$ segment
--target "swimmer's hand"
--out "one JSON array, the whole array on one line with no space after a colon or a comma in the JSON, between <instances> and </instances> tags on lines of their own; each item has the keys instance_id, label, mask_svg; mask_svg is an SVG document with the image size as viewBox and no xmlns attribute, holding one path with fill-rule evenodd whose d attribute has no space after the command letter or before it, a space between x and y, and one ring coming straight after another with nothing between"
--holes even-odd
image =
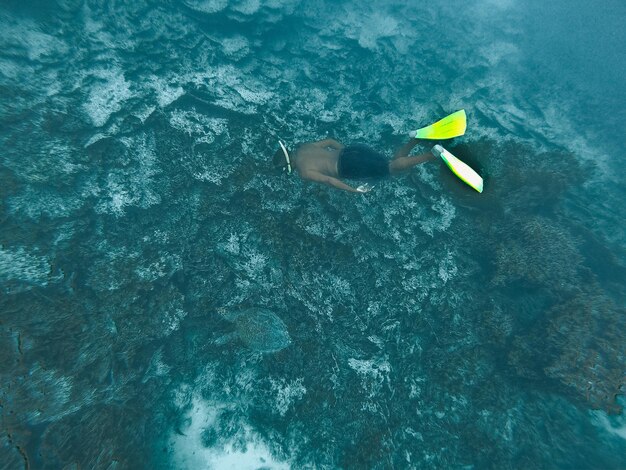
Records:
<instances>
[{"instance_id":1,"label":"swimmer's hand","mask_svg":"<svg viewBox=\"0 0 626 470\"><path fill-rule=\"evenodd\" d=\"M412 131L410 132L409 133L409 137L412 138L416 138L417 132L418 131Z\"/></svg>"},{"instance_id":2,"label":"swimmer's hand","mask_svg":"<svg viewBox=\"0 0 626 470\"><path fill-rule=\"evenodd\" d=\"M370 192L373 188L374 190L374 186L367 183L362 185L361 185L356 188L356 191L361 193L365 193Z\"/></svg>"}]
</instances>

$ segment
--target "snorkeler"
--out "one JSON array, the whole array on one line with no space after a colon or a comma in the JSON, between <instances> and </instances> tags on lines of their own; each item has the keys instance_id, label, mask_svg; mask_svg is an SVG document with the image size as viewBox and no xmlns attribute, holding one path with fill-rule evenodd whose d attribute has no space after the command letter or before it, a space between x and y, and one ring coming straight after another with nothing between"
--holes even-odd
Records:
<instances>
[{"instance_id":1,"label":"snorkeler","mask_svg":"<svg viewBox=\"0 0 626 470\"><path fill-rule=\"evenodd\" d=\"M280 148L274 156L273 163L275 167L281 167L289 174L296 170L302 179L321 183L335 188L357 193L367 193L374 187L369 184L364 184L354 188L346 183L341 179L380 179L390 175L397 175L407 171L419 164L437 158L430 152L415 156L409 156L409 152L416 146L419 140L411 137L411 140L397 151L392 160L388 160L385 156L363 144L357 144L345 146L334 139L328 139L299 145L295 151L289 152L284 143L279 141Z\"/></svg>"}]
</instances>

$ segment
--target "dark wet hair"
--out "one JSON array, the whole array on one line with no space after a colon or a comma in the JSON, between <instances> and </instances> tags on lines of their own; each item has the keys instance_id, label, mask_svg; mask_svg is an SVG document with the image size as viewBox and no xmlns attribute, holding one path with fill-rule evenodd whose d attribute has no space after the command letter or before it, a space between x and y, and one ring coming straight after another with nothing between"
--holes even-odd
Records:
<instances>
[{"instance_id":1,"label":"dark wet hair","mask_svg":"<svg viewBox=\"0 0 626 470\"><path fill-rule=\"evenodd\" d=\"M283 172L286 174L288 173L287 170L288 167L286 158L282 148L279 148L276 152L273 157L273 167L276 172ZM293 155L291 150L287 147L287 152L288 152L291 164L293 170Z\"/></svg>"},{"instance_id":2,"label":"dark wet hair","mask_svg":"<svg viewBox=\"0 0 626 470\"><path fill-rule=\"evenodd\" d=\"M275 168L280 167L280 168L288 166L286 161L285 156L281 148L279 146L279 148L275 153L273 157L272 163Z\"/></svg>"}]
</instances>

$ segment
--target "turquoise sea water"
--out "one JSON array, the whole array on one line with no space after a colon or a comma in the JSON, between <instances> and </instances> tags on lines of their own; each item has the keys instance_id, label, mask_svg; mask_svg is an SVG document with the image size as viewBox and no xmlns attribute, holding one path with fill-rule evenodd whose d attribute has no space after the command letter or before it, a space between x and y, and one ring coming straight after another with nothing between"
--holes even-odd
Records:
<instances>
[{"instance_id":1,"label":"turquoise sea water","mask_svg":"<svg viewBox=\"0 0 626 470\"><path fill-rule=\"evenodd\" d=\"M626 262L624 142L626 115L626 8L621 0L600 2L512 0L335 2L290 0L86 1L3 1L0 18L0 468L181 469L263 468L626 469L626 420L623 409L626 368ZM463 185L440 161L419 166L407 176L382 182L368 195L354 195L274 174L269 164L279 136L291 144L329 137L368 144L390 155L406 141L408 132L464 107L468 115L468 133L443 145L483 174L486 189L480 195Z\"/></svg>"}]
</instances>

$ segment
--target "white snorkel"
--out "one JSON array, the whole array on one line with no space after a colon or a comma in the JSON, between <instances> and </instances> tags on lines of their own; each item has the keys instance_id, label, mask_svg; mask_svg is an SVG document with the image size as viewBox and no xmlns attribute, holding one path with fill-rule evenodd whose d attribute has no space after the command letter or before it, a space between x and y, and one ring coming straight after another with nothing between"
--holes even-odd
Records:
<instances>
[{"instance_id":1,"label":"white snorkel","mask_svg":"<svg viewBox=\"0 0 626 470\"><path fill-rule=\"evenodd\" d=\"M291 166L290 159L287 149L284 143L280 140L279 139L279 144L284 154L286 160L287 166L287 173L291 175L292 170Z\"/></svg>"}]
</instances>

